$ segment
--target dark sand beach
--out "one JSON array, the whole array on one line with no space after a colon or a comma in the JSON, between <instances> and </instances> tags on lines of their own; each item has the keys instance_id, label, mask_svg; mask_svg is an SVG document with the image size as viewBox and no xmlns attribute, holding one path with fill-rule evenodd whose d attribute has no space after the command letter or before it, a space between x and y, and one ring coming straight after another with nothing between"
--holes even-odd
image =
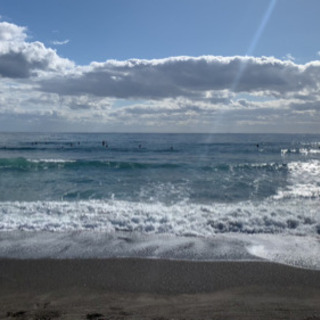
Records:
<instances>
[{"instance_id":1,"label":"dark sand beach","mask_svg":"<svg viewBox=\"0 0 320 320\"><path fill-rule=\"evenodd\" d=\"M134 259L46 260L23 260L1 259L0 264L1 284L0 289L0 319L7 319L139 319L292 319L315 320L320 318L320 272L265 262L198 262Z\"/></svg>"}]
</instances>

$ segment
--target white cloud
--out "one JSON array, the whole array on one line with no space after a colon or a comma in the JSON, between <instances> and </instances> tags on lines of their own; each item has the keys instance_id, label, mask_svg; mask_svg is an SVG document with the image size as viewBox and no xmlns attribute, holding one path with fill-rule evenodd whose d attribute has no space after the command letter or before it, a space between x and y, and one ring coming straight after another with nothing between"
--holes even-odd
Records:
<instances>
[{"instance_id":1,"label":"white cloud","mask_svg":"<svg viewBox=\"0 0 320 320\"><path fill-rule=\"evenodd\" d=\"M271 57L260 57L262 58L236 56L232 57L203 56L201 57L174 57L156 60L143 60L135 59L124 61L109 60L103 63L94 63L82 68L77 68L77 73L70 73L66 76L53 78L41 83L42 90L67 95L89 94L94 96L130 99L158 99L182 97L201 97L207 95L211 91L230 90L228 91L254 93L261 92L266 95L283 95L304 90L317 90L320 83L320 65L316 61L302 66L289 61L284 61Z\"/></svg>"},{"instance_id":2,"label":"white cloud","mask_svg":"<svg viewBox=\"0 0 320 320\"><path fill-rule=\"evenodd\" d=\"M52 41L53 46L54 45L58 45L58 46L67 44L71 41L69 39L65 39L67 40L61 41L56 40Z\"/></svg>"},{"instance_id":3,"label":"white cloud","mask_svg":"<svg viewBox=\"0 0 320 320\"><path fill-rule=\"evenodd\" d=\"M67 70L74 67L74 65L70 60L61 58L53 49L47 48L40 42L27 42L26 40L27 36L25 27L21 27L5 22L0 22L0 76L8 78L28 78L38 76L43 72L58 72L62 75Z\"/></svg>"},{"instance_id":4,"label":"white cloud","mask_svg":"<svg viewBox=\"0 0 320 320\"><path fill-rule=\"evenodd\" d=\"M41 42L28 42L27 28L0 21L0 128L7 128L12 122L24 128L60 128L65 127L76 130L98 128L117 131L121 128L127 131L133 130L180 131L226 131L230 130L239 131L261 126L267 131L284 128L288 131L298 125L313 131L320 119L320 61L315 61L305 64L296 64L289 53L284 60L269 57L233 56L229 57L213 56L190 57L186 56L150 60L134 59L123 61L111 60L103 62L94 62L86 66L78 66L69 60L61 58L55 50L48 48Z\"/></svg>"},{"instance_id":5,"label":"white cloud","mask_svg":"<svg viewBox=\"0 0 320 320\"><path fill-rule=\"evenodd\" d=\"M295 58L291 53L287 53L289 54L286 54L283 58L290 61L294 61L295 59Z\"/></svg>"},{"instance_id":6,"label":"white cloud","mask_svg":"<svg viewBox=\"0 0 320 320\"><path fill-rule=\"evenodd\" d=\"M23 42L27 37L26 31L26 27L17 26L17 25L6 22L0 22L0 37L1 45L5 42L11 41L14 42Z\"/></svg>"}]
</instances>

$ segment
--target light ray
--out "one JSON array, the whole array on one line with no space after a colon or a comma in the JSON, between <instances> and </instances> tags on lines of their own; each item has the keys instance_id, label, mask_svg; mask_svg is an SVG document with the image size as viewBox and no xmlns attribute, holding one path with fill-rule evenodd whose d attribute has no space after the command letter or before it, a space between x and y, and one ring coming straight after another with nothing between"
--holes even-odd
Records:
<instances>
[{"instance_id":1,"label":"light ray","mask_svg":"<svg viewBox=\"0 0 320 320\"><path fill-rule=\"evenodd\" d=\"M255 49L268 23L272 14L277 3L277 0L270 0L269 4L265 12L257 30L256 31L253 37L249 47L246 53L246 56L252 56ZM247 61L240 61L240 63L238 71L230 87L230 92L235 92L238 86L247 65ZM217 127L217 124L221 122L224 117L225 111L221 110L214 120L213 129Z\"/></svg>"},{"instance_id":2,"label":"light ray","mask_svg":"<svg viewBox=\"0 0 320 320\"><path fill-rule=\"evenodd\" d=\"M277 0L271 0L267 9L257 30L255 33L250 45L247 51L246 56L252 56L253 53L256 47L270 18L277 2ZM240 62L239 70L237 74L231 87L231 91L235 91L243 74L247 64L246 62Z\"/></svg>"}]
</instances>

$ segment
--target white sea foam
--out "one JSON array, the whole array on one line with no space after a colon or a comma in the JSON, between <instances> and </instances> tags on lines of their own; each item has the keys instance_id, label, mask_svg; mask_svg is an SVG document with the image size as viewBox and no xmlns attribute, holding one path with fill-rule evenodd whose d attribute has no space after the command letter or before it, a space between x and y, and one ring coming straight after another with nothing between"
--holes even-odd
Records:
<instances>
[{"instance_id":1,"label":"white sea foam","mask_svg":"<svg viewBox=\"0 0 320 320\"><path fill-rule=\"evenodd\" d=\"M200 236L209 237L215 234L235 232L240 233L281 233L292 234L315 235L320 232L320 215L318 202L311 199L300 201L278 201L271 199L256 204L249 201L237 203L204 205L182 202L169 206L159 203L145 203L116 200L102 201L95 200L72 202L0 202L0 230L7 231L17 230L36 231L68 231L91 230L111 232L120 231L135 231L148 234L170 234L178 236Z\"/></svg>"},{"instance_id":2,"label":"white sea foam","mask_svg":"<svg viewBox=\"0 0 320 320\"><path fill-rule=\"evenodd\" d=\"M60 159L26 159L30 162L35 163L72 163L76 162L76 160Z\"/></svg>"},{"instance_id":3,"label":"white sea foam","mask_svg":"<svg viewBox=\"0 0 320 320\"><path fill-rule=\"evenodd\" d=\"M295 149L297 148L293 148L291 149L281 149L281 154L282 156L286 156L292 154L300 154L306 156L312 154L312 155L319 154L320 154L320 150L318 147L317 149L313 148L303 148Z\"/></svg>"},{"instance_id":4,"label":"white sea foam","mask_svg":"<svg viewBox=\"0 0 320 320\"><path fill-rule=\"evenodd\" d=\"M319 186L312 184L305 183L301 184L297 184L290 186L289 186L284 190L279 190L275 196L273 197L274 199L295 198L320 198L320 186Z\"/></svg>"},{"instance_id":5,"label":"white sea foam","mask_svg":"<svg viewBox=\"0 0 320 320\"><path fill-rule=\"evenodd\" d=\"M297 149L281 149L281 155L284 155L282 156L292 153L296 153L297 151Z\"/></svg>"}]
</instances>

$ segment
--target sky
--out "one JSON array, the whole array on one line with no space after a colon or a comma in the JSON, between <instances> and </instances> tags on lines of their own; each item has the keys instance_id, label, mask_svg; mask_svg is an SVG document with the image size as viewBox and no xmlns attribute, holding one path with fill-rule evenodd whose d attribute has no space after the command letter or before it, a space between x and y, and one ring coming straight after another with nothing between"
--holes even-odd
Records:
<instances>
[{"instance_id":1,"label":"sky","mask_svg":"<svg viewBox=\"0 0 320 320\"><path fill-rule=\"evenodd\" d=\"M85 0L0 0L0 131L40 132L45 131L68 132L214 132L273 133L320 133L320 5L320 0Z\"/></svg>"}]
</instances>

